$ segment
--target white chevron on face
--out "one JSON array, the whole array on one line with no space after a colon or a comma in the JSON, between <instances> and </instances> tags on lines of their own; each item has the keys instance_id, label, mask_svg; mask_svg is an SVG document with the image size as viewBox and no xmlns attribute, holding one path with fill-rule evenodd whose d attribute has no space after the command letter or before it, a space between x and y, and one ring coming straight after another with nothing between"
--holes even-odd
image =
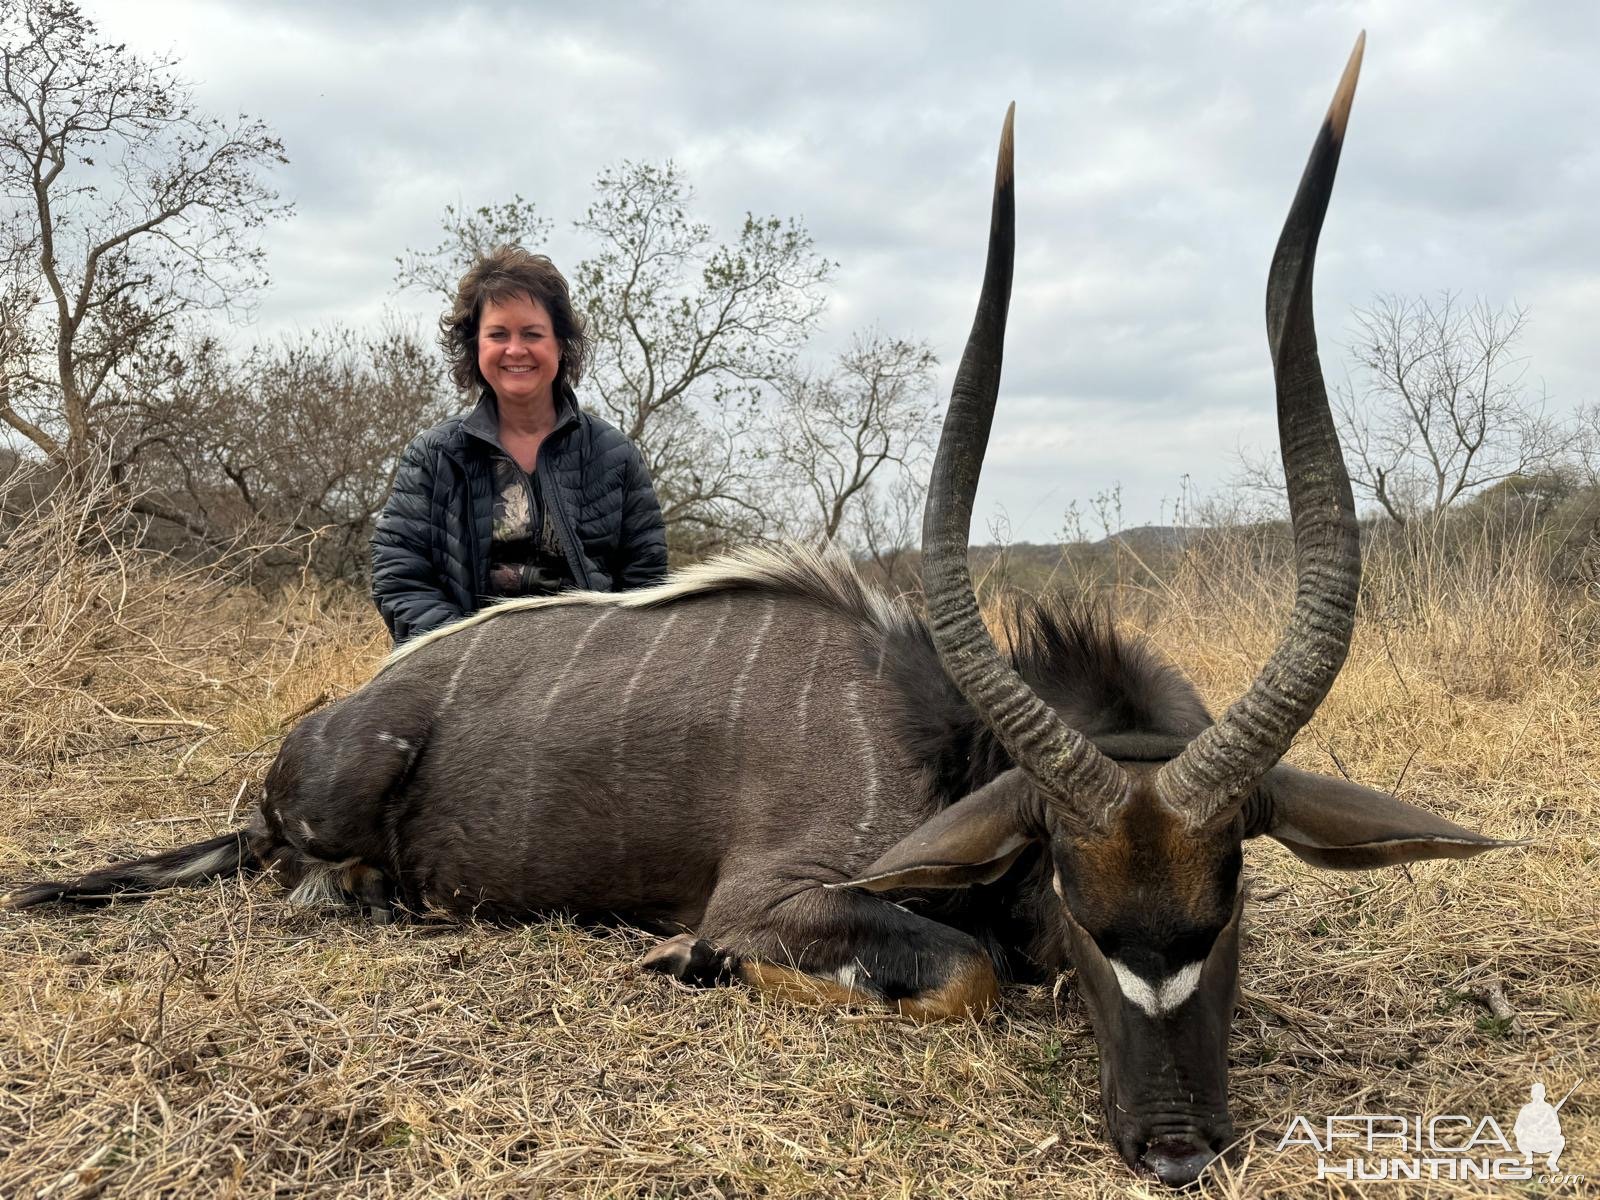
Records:
<instances>
[{"instance_id":1,"label":"white chevron on face","mask_svg":"<svg viewBox=\"0 0 1600 1200\"><path fill-rule=\"evenodd\" d=\"M1113 958L1108 961L1124 996L1152 1018L1174 1011L1196 991L1203 964L1199 961L1188 964L1158 983L1153 984L1135 973L1124 964Z\"/></svg>"}]
</instances>

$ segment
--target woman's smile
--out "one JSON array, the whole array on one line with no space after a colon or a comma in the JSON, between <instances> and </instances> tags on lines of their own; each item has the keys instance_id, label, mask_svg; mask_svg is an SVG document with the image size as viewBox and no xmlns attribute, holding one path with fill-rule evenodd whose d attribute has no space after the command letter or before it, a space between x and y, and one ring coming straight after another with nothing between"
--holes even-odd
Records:
<instances>
[{"instance_id":1,"label":"woman's smile","mask_svg":"<svg viewBox=\"0 0 1600 1200\"><path fill-rule=\"evenodd\" d=\"M542 303L526 295L514 295L503 301L484 303L478 333L479 371L501 403L541 405L554 403L553 385L560 366L560 342L554 335L551 318Z\"/></svg>"}]
</instances>

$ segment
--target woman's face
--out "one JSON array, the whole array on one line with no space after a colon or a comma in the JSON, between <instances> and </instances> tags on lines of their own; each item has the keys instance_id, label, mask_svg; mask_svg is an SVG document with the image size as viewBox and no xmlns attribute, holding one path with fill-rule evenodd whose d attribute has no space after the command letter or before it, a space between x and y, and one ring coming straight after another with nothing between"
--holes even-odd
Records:
<instances>
[{"instance_id":1,"label":"woman's face","mask_svg":"<svg viewBox=\"0 0 1600 1200\"><path fill-rule=\"evenodd\" d=\"M499 401L517 404L553 403L553 386L560 363L560 344L555 336L551 319L544 306L531 296L521 295L499 302L489 302L484 305L480 318L477 345L479 370Z\"/></svg>"}]
</instances>

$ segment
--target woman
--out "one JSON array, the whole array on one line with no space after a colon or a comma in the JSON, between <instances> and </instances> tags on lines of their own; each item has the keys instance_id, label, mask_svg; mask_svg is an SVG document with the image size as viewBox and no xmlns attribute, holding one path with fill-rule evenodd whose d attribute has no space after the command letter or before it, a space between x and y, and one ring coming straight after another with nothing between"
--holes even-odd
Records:
<instances>
[{"instance_id":1,"label":"woman","mask_svg":"<svg viewBox=\"0 0 1600 1200\"><path fill-rule=\"evenodd\" d=\"M463 617L498 598L552 593L570 588L619 591L656 583L666 575L667 556L661 510L638 449L612 425L578 408L574 393L591 348L580 317L574 312L565 279L547 257L502 246L475 262L460 282L452 309L441 319L441 338L458 388L478 391L477 406L420 434L407 446L372 541L374 599L396 644Z\"/></svg>"}]
</instances>

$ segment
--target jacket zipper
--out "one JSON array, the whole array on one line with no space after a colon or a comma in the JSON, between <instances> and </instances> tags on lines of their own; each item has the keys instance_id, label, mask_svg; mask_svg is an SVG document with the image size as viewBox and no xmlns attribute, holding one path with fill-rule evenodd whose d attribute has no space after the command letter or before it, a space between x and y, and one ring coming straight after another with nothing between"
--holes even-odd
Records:
<instances>
[{"instance_id":1,"label":"jacket zipper","mask_svg":"<svg viewBox=\"0 0 1600 1200\"><path fill-rule=\"evenodd\" d=\"M542 533L542 519L547 515L553 520L563 552L573 573L574 580L583 589L592 590L593 584L582 558L576 549L576 539L566 521L566 517L559 504L554 502L553 488L547 483L546 473L539 469L542 461L545 442L541 442L536 458L534 476L542 499L541 528L536 534L536 546Z\"/></svg>"}]
</instances>

